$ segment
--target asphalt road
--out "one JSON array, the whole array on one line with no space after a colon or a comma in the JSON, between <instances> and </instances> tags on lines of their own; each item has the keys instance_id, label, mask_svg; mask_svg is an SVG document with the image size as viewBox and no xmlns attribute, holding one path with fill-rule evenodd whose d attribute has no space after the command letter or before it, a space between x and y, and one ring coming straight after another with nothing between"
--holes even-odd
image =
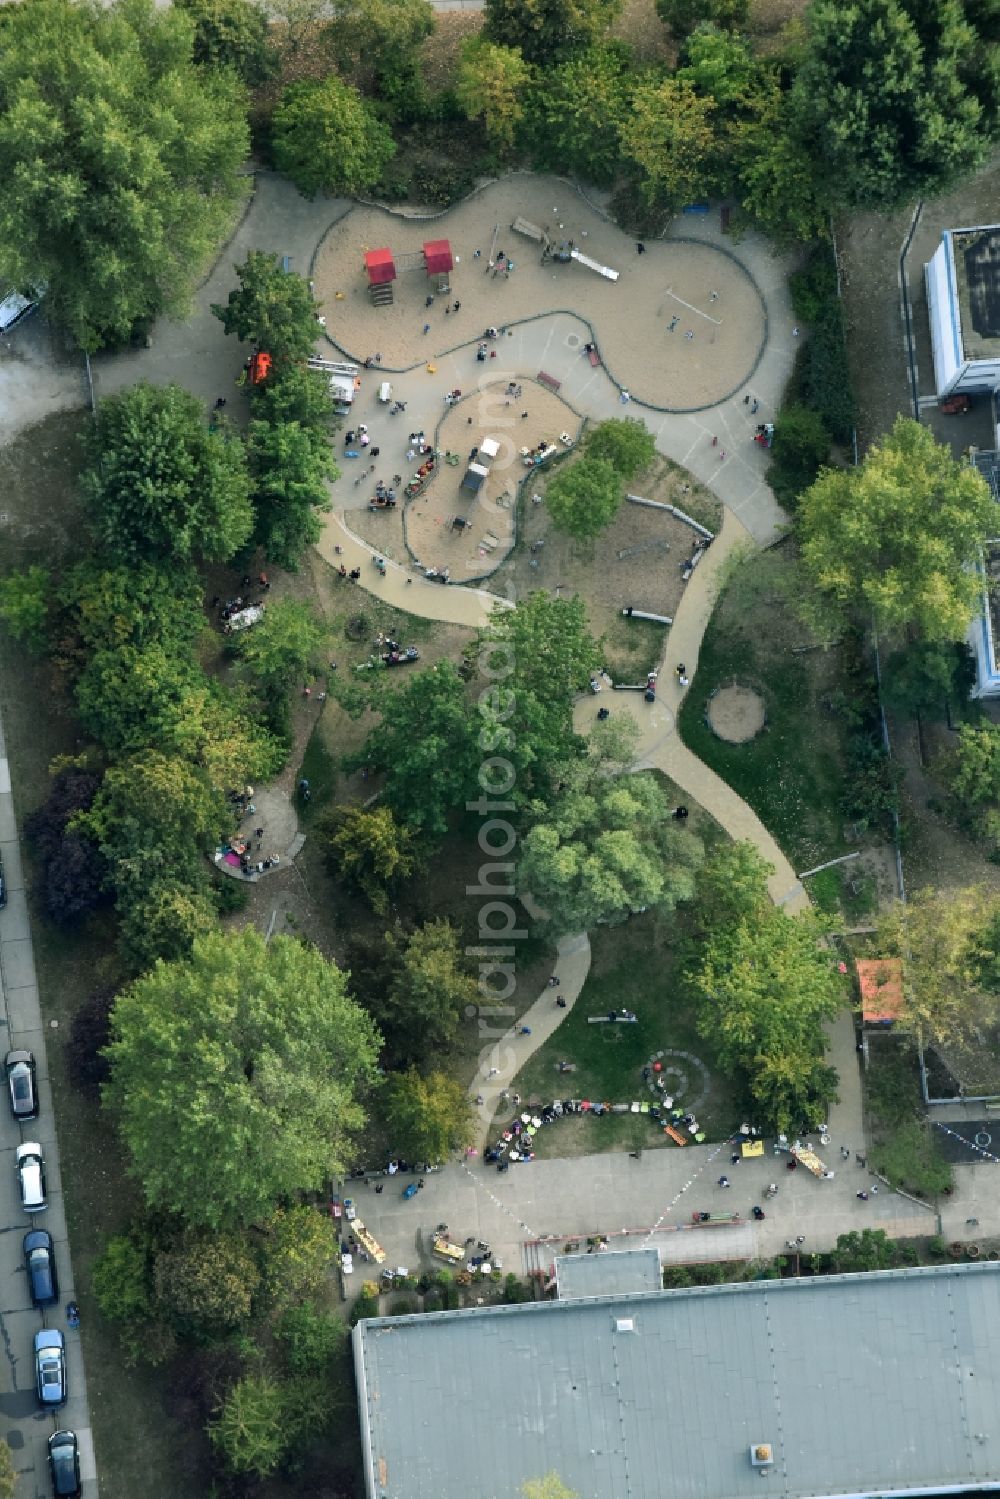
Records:
<instances>
[{"instance_id":1,"label":"asphalt road","mask_svg":"<svg viewBox=\"0 0 1000 1499\"><path fill-rule=\"evenodd\" d=\"M44 1499L51 1494L46 1445L50 1433L61 1428L73 1429L79 1438L84 1499L96 1499L98 1489L87 1390L79 1334L68 1329L65 1318L66 1302L75 1299L53 1109L8 759L0 721L0 849L8 892L8 905L0 914L0 1035L3 1052L10 1048L31 1049L36 1059L40 1105L39 1119L20 1127L12 1119L5 1101L0 1099L0 1301L0 1434L11 1446L19 1476L18 1499ZM33 1338L42 1326L60 1327L66 1337L69 1399L54 1417L40 1411L35 1392ZM60 1303L42 1312L32 1308L23 1262L22 1239L32 1226L44 1228L53 1236L60 1289ZM15 1175L15 1149L24 1139L40 1142L45 1157L49 1207L31 1219L21 1208Z\"/></svg>"}]
</instances>

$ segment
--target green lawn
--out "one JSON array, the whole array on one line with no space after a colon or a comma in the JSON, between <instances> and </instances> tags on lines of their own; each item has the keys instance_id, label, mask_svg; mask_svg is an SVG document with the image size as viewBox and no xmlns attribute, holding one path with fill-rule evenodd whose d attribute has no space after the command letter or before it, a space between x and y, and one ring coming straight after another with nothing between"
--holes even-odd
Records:
<instances>
[{"instance_id":1,"label":"green lawn","mask_svg":"<svg viewBox=\"0 0 1000 1499\"><path fill-rule=\"evenodd\" d=\"M696 1015L683 998L677 976L677 944L683 928L672 919L649 913L619 927L592 934L593 961L590 976L577 1002L553 1038L541 1048L518 1076L516 1087L523 1098L545 1103L556 1097L572 1096L616 1103L652 1100L640 1073L656 1051L687 1051L698 1061L666 1056L663 1064L680 1068L689 1085L681 1092L677 1073L670 1075L677 1105L696 1106L697 1118L710 1139L725 1138L739 1123L739 1106L729 1082L713 1069L711 1049L695 1030ZM660 1129L647 1117L629 1115L597 1117L575 1116L540 1131L536 1139L537 1153L548 1157L668 1144ZM635 1011L636 1025L589 1024L588 1017L624 1008ZM569 1061L578 1069L571 1075L560 1075L556 1062Z\"/></svg>"},{"instance_id":2,"label":"green lawn","mask_svg":"<svg viewBox=\"0 0 1000 1499\"><path fill-rule=\"evenodd\" d=\"M751 558L738 568L714 613L703 640L696 677L680 714L680 730L685 743L750 804L799 871L845 852L839 803L844 790L841 722L824 711L822 700L840 685L837 651L818 648L806 627L797 620L787 600L793 582L791 549L787 544ZM705 715L710 694L735 680L754 688L765 698L767 725L755 739L744 745L724 744L708 727Z\"/></svg>"}]
</instances>

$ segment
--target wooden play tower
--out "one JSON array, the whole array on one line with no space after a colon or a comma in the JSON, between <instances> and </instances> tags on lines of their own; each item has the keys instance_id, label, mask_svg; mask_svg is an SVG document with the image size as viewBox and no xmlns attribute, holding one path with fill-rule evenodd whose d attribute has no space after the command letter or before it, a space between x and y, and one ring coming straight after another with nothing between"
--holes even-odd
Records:
<instances>
[{"instance_id":1,"label":"wooden play tower","mask_svg":"<svg viewBox=\"0 0 1000 1499\"><path fill-rule=\"evenodd\" d=\"M370 299L374 306L391 305L394 299L393 284L400 273L423 269L429 280L436 278L436 293L447 294L450 290L450 273L453 269L454 261L449 240L443 239L423 243L421 250L394 256L389 247L364 252L364 263Z\"/></svg>"}]
</instances>

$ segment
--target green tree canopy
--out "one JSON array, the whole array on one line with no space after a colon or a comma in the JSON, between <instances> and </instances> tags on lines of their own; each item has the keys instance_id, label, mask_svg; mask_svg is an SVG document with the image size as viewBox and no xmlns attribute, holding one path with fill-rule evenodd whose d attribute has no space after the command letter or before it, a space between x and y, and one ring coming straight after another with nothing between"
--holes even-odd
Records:
<instances>
[{"instance_id":1,"label":"green tree canopy","mask_svg":"<svg viewBox=\"0 0 1000 1499\"><path fill-rule=\"evenodd\" d=\"M628 114L633 79L626 47L613 43L595 46L555 67L545 66L537 72L533 86L525 100L525 132L535 164L543 169L572 173L604 186L612 184L620 157L620 133Z\"/></svg>"},{"instance_id":2,"label":"green tree canopy","mask_svg":"<svg viewBox=\"0 0 1000 1499\"><path fill-rule=\"evenodd\" d=\"M688 974L699 1003L698 1031L714 1044L719 1064L742 1078L760 1124L793 1134L822 1120L836 1094L837 1074L823 1059L828 1042L822 1024L833 1017L844 998L843 985L830 952L820 945L822 927L810 913L793 919L771 905L756 904L751 911L712 929ZM751 889L757 875L747 870Z\"/></svg>"},{"instance_id":3,"label":"green tree canopy","mask_svg":"<svg viewBox=\"0 0 1000 1499\"><path fill-rule=\"evenodd\" d=\"M927 888L912 894L906 903L889 907L878 922L881 955L898 957L903 963L903 1007L895 1025L912 1033L922 1045L980 1045L977 1037L1000 1017L1000 897L982 886L939 892Z\"/></svg>"},{"instance_id":4,"label":"green tree canopy","mask_svg":"<svg viewBox=\"0 0 1000 1499\"><path fill-rule=\"evenodd\" d=\"M721 29L735 30L743 26L747 18L749 7L748 0L656 0L657 15L678 40L683 40L700 25L709 23Z\"/></svg>"},{"instance_id":5,"label":"green tree canopy","mask_svg":"<svg viewBox=\"0 0 1000 1499\"><path fill-rule=\"evenodd\" d=\"M573 701L599 663L599 648L588 629L584 603L579 599L552 598L540 590L519 601L513 610L495 611L470 653L484 681L479 698L479 747L485 754L510 764L514 783L504 788L503 797L518 804L548 783L554 769L578 751L581 745L573 729ZM490 771L491 784L506 778L503 763Z\"/></svg>"},{"instance_id":6,"label":"green tree canopy","mask_svg":"<svg viewBox=\"0 0 1000 1499\"><path fill-rule=\"evenodd\" d=\"M328 377L322 371L308 368L301 363L285 365L265 381L251 388L251 409L254 417L270 424L296 423L307 431L329 437L334 423L334 412Z\"/></svg>"},{"instance_id":7,"label":"green tree canopy","mask_svg":"<svg viewBox=\"0 0 1000 1499\"><path fill-rule=\"evenodd\" d=\"M354 806L343 806L334 810L326 853L331 868L351 887L363 894L374 911L382 915L388 907L389 897L400 881L408 879L416 870L418 861L416 837L413 830L399 823L388 806L377 806L369 810Z\"/></svg>"},{"instance_id":8,"label":"green tree canopy","mask_svg":"<svg viewBox=\"0 0 1000 1499\"><path fill-rule=\"evenodd\" d=\"M267 692L282 692L309 675L318 666L320 657L329 640L329 633L324 622L310 603L289 597L268 604L263 617L254 628L235 637L235 649L244 670Z\"/></svg>"},{"instance_id":9,"label":"green tree canopy","mask_svg":"<svg viewBox=\"0 0 1000 1499\"><path fill-rule=\"evenodd\" d=\"M990 722L959 725L956 746L937 759L937 770L950 795L952 809L961 823L969 830L1000 842L1000 727Z\"/></svg>"},{"instance_id":10,"label":"green tree canopy","mask_svg":"<svg viewBox=\"0 0 1000 1499\"><path fill-rule=\"evenodd\" d=\"M699 95L689 81L675 77L641 83L635 90L631 115L624 127L621 138L623 155L642 171L641 188L649 206L676 207L707 191L711 183L716 140L712 120L717 106L712 98Z\"/></svg>"},{"instance_id":11,"label":"green tree canopy","mask_svg":"<svg viewBox=\"0 0 1000 1499\"><path fill-rule=\"evenodd\" d=\"M274 1473L284 1458L292 1440L288 1419L288 1403L285 1389L281 1382L264 1373L246 1375L230 1388L208 1427L209 1438L230 1471L263 1479Z\"/></svg>"},{"instance_id":12,"label":"green tree canopy","mask_svg":"<svg viewBox=\"0 0 1000 1499\"><path fill-rule=\"evenodd\" d=\"M320 330L317 319L319 309L305 278L282 267L277 255L259 251L251 251L243 263L234 267L239 286L231 290L225 305L212 304L211 311L222 323L227 335L234 334L243 342L252 342L270 354L279 367L281 378L287 378L280 367L291 361L304 360L313 354ZM274 377L261 387L260 400L278 377Z\"/></svg>"},{"instance_id":13,"label":"green tree canopy","mask_svg":"<svg viewBox=\"0 0 1000 1499\"><path fill-rule=\"evenodd\" d=\"M781 245L822 241L829 232L829 211L824 174L818 172L807 140L803 138L794 103L777 70L767 75L749 101L748 113L738 132L732 136L733 157L743 209L764 232ZM850 407L849 395L841 394L841 403ZM841 331L839 347L844 345Z\"/></svg>"},{"instance_id":14,"label":"green tree canopy","mask_svg":"<svg viewBox=\"0 0 1000 1499\"><path fill-rule=\"evenodd\" d=\"M584 449L588 459L608 462L623 480L631 480L652 462L656 451L655 440L642 421L637 419L610 419L600 423L587 433L584 443Z\"/></svg>"},{"instance_id":15,"label":"green tree canopy","mask_svg":"<svg viewBox=\"0 0 1000 1499\"><path fill-rule=\"evenodd\" d=\"M437 918L416 929L403 944L395 935L387 938L394 960L389 985L374 1010L376 1020L385 1034L393 1063L418 1062L440 1053L454 1042L460 1022L479 999L477 984L461 952L459 935L447 920Z\"/></svg>"},{"instance_id":16,"label":"green tree canopy","mask_svg":"<svg viewBox=\"0 0 1000 1499\"><path fill-rule=\"evenodd\" d=\"M342 76L354 79L359 86L381 95L394 95L400 82L413 80L415 75L414 59L422 44L433 32L435 25L434 10L428 0L336 0L333 20L327 30L327 40Z\"/></svg>"},{"instance_id":17,"label":"green tree canopy","mask_svg":"<svg viewBox=\"0 0 1000 1499\"><path fill-rule=\"evenodd\" d=\"M0 620L15 640L35 651L43 651L48 643L50 575L47 569L39 565L32 565L22 572L11 572L0 580Z\"/></svg>"},{"instance_id":18,"label":"green tree canopy","mask_svg":"<svg viewBox=\"0 0 1000 1499\"><path fill-rule=\"evenodd\" d=\"M336 479L338 473L327 438L295 422L273 423L255 420L250 423L249 458L257 517L255 539L273 563L294 572L306 548L317 543L322 530L317 513L330 510L331 504L325 481Z\"/></svg>"},{"instance_id":19,"label":"green tree canopy","mask_svg":"<svg viewBox=\"0 0 1000 1499\"><path fill-rule=\"evenodd\" d=\"M901 1263L915 1263L916 1256L912 1246L902 1246L888 1237L884 1229L866 1229L859 1231L852 1231L838 1236L835 1249L828 1256L831 1269L838 1273L850 1273L869 1272L894 1268Z\"/></svg>"},{"instance_id":20,"label":"green tree canopy","mask_svg":"<svg viewBox=\"0 0 1000 1499\"><path fill-rule=\"evenodd\" d=\"M560 469L546 486L545 501L555 527L566 532L578 540L592 539L607 527L617 513L624 497L622 478L613 465L605 458L587 454Z\"/></svg>"},{"instance_id":21,"label":"green tree canopy","mask_svg":"<svg viewBox=\"0 0 1000 1499\"><path fill-rule=\"evenodd\" d=\"M821 468L829 461L831 446L830 434L820 413L801 405L793 404L783 408L776 422L767 479L779 503L793 510L800 495L814 483Z\"/></svg>"},{"instance_id":22,"label":"green tree canopy","mask_svg":"<svg viewBox=\"0 0 1000 1499\"><path fill-rule=\"evenodd\" d=\"M276 1204L300 1192L319 1190L343 1170L353 1137L365 1119L357 1096L372 1081L379 1037L367 1016L346 996L344 975L317 951L281 935L266 942L253 926L234 933L217 932L196 941L188 961L160 964L119 996L112 1015L111 1078L105 1089L106 1102L114 1109L147 1203L175 1213L191 1226L212 1228L264 1219Z\"/></svg>"},{"instance_id":23,"label":"green tree canopy","mask_svg":"<svg viewBox=\"0 0 1000 1499\"><path fill-rule=\"evenodd\" d=\"M195 940L216 930L218 923L218 909L207 891L179 883L169 876L162 876L155 881L128 892L128 899L119 905L121 956L129 973L138 974L148 969L160 958L170 961L188 958Z\"/></svg>"},{"instance_id":24,"label":"green tree canopy","mask_svg":"<svg viewBox=\"0 0 1000 1499\"><path fill-rule=\"evenodd\" d=\"M958 708L967 699L975 681L975 660L967 642L914 640L903 649L891 654L884 663L882 677L884 699L893 708L909 714L920 714L932 718L944 718L949 706Z\"/></svg>"},{"instance_id":25,"label":"green tree canopy","mask_svg":"<svg viewBox=\"0 0 1000 1499\"><path fill-rule=\"evenodd\" d=\"M476 35L463 43L455 84L457 102L469 120L483 119L488 142L502 155L509 154L513 148L524 114L524 101L532 80L532 69L523 59L519 49L496 44Z\"/></svg>"},{"instance_id":26,"label":"green tree canopy","mask_svg":"<svg viewBox=\"0 0 1000 1499\"><path fill-rule=\"evenodd\" d=\"M817 612L840 625L858 609L872 615L878 631L892 634L914 625L927 640L960 640L981 603L982 582L970 565L979 557L982 541L996 529L996 507L987 484L974 468L956 461L947 446L937 443L929 429L902 415L882 442L870 449L860 469L826 470L800 498L799 525L803 568L808 582L818 591Z\"/></svg>"},{"instance_id":27,"label":"green tree canopy","mask_svg":"<svg viewBox=\"0 0 1000 1499\"><path fill-rule=\"evenodd\" d=\"M178 9L155 10L151 0L132 0L109 7L66 0L34 0L12 8L4 18L0 83L0 276L18 285L45 286L49 314L87 351L127 338L139 321L186 309L191 290L227 228L243 185L238 175L250 146L240 86L228 72L206 73L192 63L194 24Z\"/></svg>"},{"instance_id":28,"label":"green tree canopy","mask_svg":"<svg viewBox=\"0 0 1000 1499\"><path fill-rule=\"evenodd\" d=\"M0 1439L0 1499L14 1499L17 1480L17 1471L12 1450L7 1441Z\"/></svg>"},{"instance_id":29,"label":"green tree canopy","mask_svg":"<svg viewBox=\"0 0 1000 1499\"><path fill-rule=\"evenodd\" d=\"M486 0L484 34L491 41L501 46L518 49L526 62L544 68L559 64L594 45L602 38L620 7L620 0Z\"/></svg>"},{"instance_id":30,"label":"green tree canopy","mask_svg":"<svg viewBox=\"0 0 1000 1499\"><path fill-rule=\"evenodd\" d=\"M811 142L812 153L832 200L887 210L919 197L935 195L980 164L988 153L993 122L976 93L982 75L978 55L982 45L957 0L813 0L808 10L809 43L794 85L802 135Z\"/></svg>"},{"instance_id":31,"label":"green tree canopy","mask_svg":"<svg viewBox=\"0 0 1000 1499\"><path fill-rule=\"evenodd\" d=\"M568 767L563 775L564 788L548 807L537 808L537 820L523 841L517 881L544 908L556 932L588 930L600 922L619 922L638 910L654 906L670 909L694 893L694 873L704 853L700 841L677 825L663 792L650 775L609 776L600 761L579 761Z\"/></svg>"},{"instance_id":32,"label":"green tree canopy","mask_svg":"<svg viewBox=\"0 0 1000 1499\"><path fill-rule=\"evenodd\" d=\"M702 931L707 932L735 924L741 920L752 920L758 912L767 910L770 903L767 880L774 872L774 866L764 860L753 843L744 840L736 842L722 842L714 846L696 875L696 889L691 911Z\"/></svg>"},{"instance_id":33,"label":"green tree canopy","mask_svg":"<svg viewBox=\"0 0 1000 1499\"><path fill-rule=\"evenodd\" d=\"M110 867L114 888L136 898L160 879L200 887L205 880L205 855L231 826L222 794L211 786L204 774L180 759L170 758L151 750L111 766L90 809L76 816L69 827L96 841Z\"/></svg>"},{"instance_id":34,"label":"green tree canopy","mask_svg":"<svg viewBox=\"0 0 1000 1499\"><path fill-rule=\"evenodd\" d=\"M382 1093L392 1151L402 1154L409 1161L424 1164L440 1164L447 1160L451 1153L468 1142L473 1113L467 1090L455 1079L442 1071L434 1071L425 1076L411 1068L408 1072L390 1074Z\"/></svg>"},{"instance_id":35,"label":"green tree canopy","mask_svg":"<svg viewBox=\"0 0 1000 1499\"><path fill-rule=\"evenodd\" d=\"M272 141L275 163L308 198L320 193L355 193L373 187L397 149L389 131L355 89L332 76L322 81L295 83L285 92L272 120Z\"/></svg>"},{"instance_id":36,"label":"green tree canopy","mask_svg":"<svg viewBox=\"0 0 1000 1499\"><path fill-rule=\"evenodd\" d=\"M261 1293L271 1308L282 1309L299 1303L311 1296L319 1294L327 1284L332 1263L337 1254L337 1242L330 1230L330 1221L326 1213L311 1205L299 1205L280 1208L254 1229L261 1269Z\"/></svg>"},{"instance_id":37,"label":"green tree canopy","mask_svg":"<svg viewBox=\"0 0 1000 1499\"><path fill-rule=\"evenodd\" d=\"M428 669L413 673L396 688L387 688L376 701L382 716L361 750L346 760L346 768L353 771L365 764L386 775L385 800L400 823L420 834L438 837L446 833L448 814L463 807L466 797L475 793L477 772L481 756L476 743L476 724L468 704L465 686L455 668L445 660Z\"/></svg>"},{"instance_id":38,"label":"green tree canopy","mask_svg":"<svg viewBox=\"0 0 1000 1499\"><path fill-rule=\"evenodd\" d=\"M269 29L266 11L253 0L178 0L179 8L192 19L195 27L193 54L195 63L210 69L230 68L250 88L256 87L272 74L276 65L276 54L269 42Z\"/></svg>"},{"instance_id":39,"label":"green tree canopy","mask_svg":"<svg viewBox=\"0 0 1000 1499\"><path fill-rule=\"evenodd\" d=\"M152 1266L153 1291L161 1314L183 1334L190 1336L219 1336L239 1327L249 1319L255 1291L260 1278L258 1267L246 1244L238 1236L197 1230L182 1232L154 1255Z\"/></svg>"},{"instance_id":40,"label":"green tree canopy","mask_svg":"<svg viewBox=\"0 0 1000 1499\"><path fill-rule=\"evenodd\" d=\"M102 401L87 446L88 466L79 481L95 540L110 558L130 564L145 560L173 563L195 560L226 561L248 540L253 524L248 481L242 445L222 431L208 429L199 400L177 385L157 387L144 383Z\"/></svg>"}]
</instances>

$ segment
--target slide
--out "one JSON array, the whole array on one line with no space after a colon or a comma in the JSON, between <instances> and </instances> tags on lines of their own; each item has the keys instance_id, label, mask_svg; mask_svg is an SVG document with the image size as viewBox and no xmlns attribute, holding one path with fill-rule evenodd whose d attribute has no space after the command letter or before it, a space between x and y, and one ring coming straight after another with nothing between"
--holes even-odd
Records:
<instances>
[{"instance_id":1,"label":"slide","mask_svg":"<svg viewBox=\"0 0 1000 1499\"><path fill-rule=\"evenodd\" d=\"M619 280L619 271L603 265L574 248L569 252L573 260L594 271L608 280L615 281Z\"/></svg>"}]
</instances>

